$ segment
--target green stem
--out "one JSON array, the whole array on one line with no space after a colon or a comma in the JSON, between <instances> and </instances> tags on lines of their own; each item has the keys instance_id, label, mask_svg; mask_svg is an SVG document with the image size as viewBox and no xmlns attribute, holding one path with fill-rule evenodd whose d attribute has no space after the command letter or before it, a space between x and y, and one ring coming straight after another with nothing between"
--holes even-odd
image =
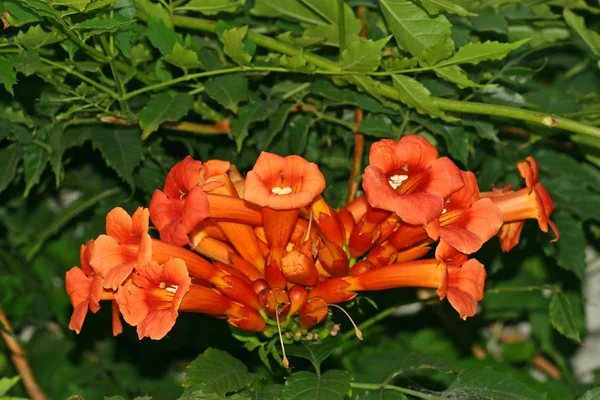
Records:
<instances>
[{"instance_id":1,"label":"green stem","mask_svg":"<svg viewBox=\"0 0 600 400\"><path fill-rule=\"evenodd\" d=\"M352 388L362 389L369 390L390 390L395 391L421 399L430 400L435 399L439 399L439 396L432 395L393 385L374 384L351 382L350 384Z\"/></svg>"},{"instance_id":2,"label":"green stem","mask_svg":"<svg viewBox=\"0 0 600 400\"><path fill-rule=\"evenodd\" d=\"M61 69L70 74L75 76L94 87L103 92L116 99L119 99L119 94L107 87L98 83L82 74L78 72L71 67L68 67L50 60L40 56L41 61L55 68Z\"/></svg>"},{"instance_id":3,"label":"green stem","mask_svg":"<svg viewBox=\"0 0 600 400\"><path fill-rule=\"evenodd\" d=\"M378 313L360 324L358 326L361 331L365 330L378 322L383 319L387 317L397 310L399 306L397 305L383 310ZM355 334L354 330L348 331L344 333L341 337L345 340L352 338Z\"/></svg>"},{"instance_id":4,"label":"green stem","mask_svg":"<svg viewBox=\"0 0 600 400\"><path fill-rule=\"evenodd\" d=\"M458 101L432 97L432 99L442 110L484 115L493 115L532 122L551 127L555 127L593 137L600 138L600 128L587 125L568 119L552 117L552 115L509 107L481 103ZM307 61L320 69L330 71L340 71L340 67L333 61L327 59L305 50L300 49L277 40L254 32L248 32L247 37L259 46L284 54L291 56L302 54ZM214 22L196 18L180 16L173 16L172 21L175 26L207 32L215 32L217 24ZM382 82L378 82L378 88L384 97L401 102L403 97L395 88ZM417 68L410 70L404 70L415 72L421 68Z\"/></svg>"},{"instance_id":5,"label":"green stem","mask_svg":"<svg viewBox=\"0 0 600 400\"><path fill-rule=\"evenodd\" d=\"M446 111L452 111L465 113L478 114L511 118L536 123L551 128L558 128L596 138L600 138L600 128L588 125L572 120L549 114L499 105L460 101L440 98L435 98L435 101L439 108Z\"/></svg>"},{"instance_id":6,"label":"green stem","mask_svg":"<svg viewBox=\"0 0 600 400\"><path fill-rule=\"evenodd\" d=\"M346 47L345 38L346 38L345 31L345 19L344 12L345 0L338 0L338 23L339 31L338 29L339 43L339 52L340 58Z\"/></svg>"},{"instance_id":7,"label":"green stem","mask_svg":"<svg viewBox=\"0 0 600 400\"><path fill-rule=\"evenodd\" d=\"M128 119L131 113L129 106L125 97L126 96L126 92L124 84L118 71L118 68L114 59L110 61L110 66L119 98L119 102L122 112Z\"/></svg>"}]
</instances>

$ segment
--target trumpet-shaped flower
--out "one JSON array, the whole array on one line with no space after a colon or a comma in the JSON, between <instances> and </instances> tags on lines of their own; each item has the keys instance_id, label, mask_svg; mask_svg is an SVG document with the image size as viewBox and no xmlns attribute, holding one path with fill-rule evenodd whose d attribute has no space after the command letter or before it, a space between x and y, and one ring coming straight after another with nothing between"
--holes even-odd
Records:
<instances>
[{"instance_id":1,"label":"trumpet-shaped flower","mask_svg":"<svg viewBox=\"0 0 600 400\"><path fill-rule=\"evenodd\" d=\"M394 212L406 223L417 225L424 225L436 218L442 213L445 199L464 185L458 168L448 157L438 158L438 152L426 139L413 135L403 137L399 142L387 139L374 143L371 147L369 158L369 165L365 170L363 177L363 187L370 205L374 207Z\"/></svg>"}]
</instances>

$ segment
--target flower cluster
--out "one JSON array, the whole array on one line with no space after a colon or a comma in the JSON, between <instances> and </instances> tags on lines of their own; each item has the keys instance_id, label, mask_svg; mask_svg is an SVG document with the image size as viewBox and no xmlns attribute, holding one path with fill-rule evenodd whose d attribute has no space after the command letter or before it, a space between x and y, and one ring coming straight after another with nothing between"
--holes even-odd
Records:
<instances>
[{"instance_id":1,"label":"flower cluster","mask_svg":"<svg viewBox=\"0 0 600 400\"><path fill-rule=\"evenodd\" d=\"M437 150L422 137L409 135L398 141L384 139L372 145L368 165L363 176L364 195L336 211L320 196L327 184L317 165L297 156L282 157L263 151L245 178L228 162L213 159L204 163L187 157L170 170L162 191L156 189L148 208L138 208L131 217L121 208L114 208L106 217L106 233L80 248L81 267L75 267L66 273L66 287L75 309L69 327L79 333L88 310L98 312L101 300L111 300L113 312L113 331L115 335L122 331L120 316L129 324L137 327L139 337L162 338L172 329L180 312L203 313L226 319L231 325L249 331L264 332L280 320L298 326L294 339L315 335L308 330L327 320L330 306L352 300L360 292L404 287L433 288L441 300L446 298L463 319L476 314L478 301L482 300L486 274L484 266L470 255L496 235L500 238L502 250L508 251L518 244L525 219L535 219L544 233L552 227L558 240L558 231L549 218L554 206L549 194L538 181L538 168L533 157L517 165L527 187L516 191L508 187L480 193L474 174L460 170L450 159L438 156ZM150 220L160 234L160 239L151 237L148 230ZM340 327L334 324L330 334L336 334Z\"/></svg>"}]
</instances>

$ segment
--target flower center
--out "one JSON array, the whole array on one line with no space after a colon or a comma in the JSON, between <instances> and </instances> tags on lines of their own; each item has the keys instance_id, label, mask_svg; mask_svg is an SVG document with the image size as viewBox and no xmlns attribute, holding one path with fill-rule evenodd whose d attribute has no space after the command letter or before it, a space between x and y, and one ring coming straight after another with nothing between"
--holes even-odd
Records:
<instances>
[{"instance_id":1,"label":"flower center","mask_svg":"<svg viewBox=\"0 0 600 400\"><path fill-rule=\"evenodd\" d=\"M292 191L291 187L288 186L284 187L280 187L276 186L271 189L272 194L277 195L286 195L292 193Z\"/></svg>"},{"instance_id":2,"label":"flower center","mask_svg":"<svg viewBox=\"0 0 600 400\"><path fill-rule=\"evenodd\" d=\"M404 181L408 179L408 175L401 175L398 174L391 176L388 181L390 185L394 190L401 186Z\"/></svg>"},{"instance_id":3,"label":"flower center","mask_svg":"<svg viewBox=\"0 0 600 400\"><path fill-rule=\"evenodd\" d=\"M175 294L178 288L178 285L174 285L166 286L168 285L164 282L162 282L159 284L159 288L164 289L169 292Z\"/></svg>"}]
</instances>

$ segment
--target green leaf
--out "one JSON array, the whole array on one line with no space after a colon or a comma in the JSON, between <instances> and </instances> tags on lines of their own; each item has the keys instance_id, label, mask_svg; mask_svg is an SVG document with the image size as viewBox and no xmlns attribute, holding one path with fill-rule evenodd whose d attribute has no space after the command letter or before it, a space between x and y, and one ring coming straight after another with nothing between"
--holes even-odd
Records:
<instances>
[{"instance_id":1,"label":"green leaf","mask_svg":"<svg viewBox=\"0 0 600 400\"><path fill-rule=\"evenodd\" d=\"M508 33L509 25L507 20L501 12L497 8L487 7L482 9L478 10L479 15L471 19L471 26L474 31L481 32L493 32L502 35L507 35Z\"/></svg>"},{"instance_id":2,"label":"green leaf","mask_svg":"<svg viewBox=\"0 0 600 400\"><path fill-rule=\"evenodd\" d=\"M188 70L202 67L202 65L198 59L197 53L190 49L186 49L177 42L176 42L172 50L172 53L163 57L164 60L180 68L187 74Z\"/></svg>"},{"instance_id":3,"label":"green leaf","mask_svg":"<svg viewBox=\"0 0 600 400\"><path fill-rule=\"evenodd\" d=\"M148 21L148 27L147 32L148 38L151 44L160 51L163 56L171 54L177 41L178 36L174 29L170 26L165 24L163 20L152 16Z\"/></svg>"},{"instance_id":4,"label":"green leaf","mask_svg":"<svg viewBox=\"0 0 600 400\"><path fill-rule=\"evenodd\" d=\"M224 395L230 392L236 392L244 388L255 380L259 378L257 374L249 373L245 365L239 360L230 355L226 352L220 350L209 348L204 353L199 356L187 367L186 376L182 385L189 387L193 387L197 390Z\"/></svg>"},{"instance_id":5,"label":"green leaf","mask_svg":"<svg viewBox=\"0 0 600 400\"><path fill-rule=\"evenodd\" d=\"M490 140L499 144L500 140L498 138L498 130L492 123L480 120L476 120L462 119L461 122L464 126L470 126L474 127L479 137Z\"/></svg>"},{"instance_id":6,"label":"green leaf","mask_svg":"<svg viewBox=\"0 0 600 400\"><path fill-rule=\"evenodd\" d=\"M19 382L20 378L18 375L11 378L7 378L7 377L0 378L0 396L4 396L7 392Z\"/></svg>"},{"instance_id":7,"label":"green leaf","mask_svg":"<svg viewBox=\"0 0 600 400\"><path fill-rule=\"evenodd\" d=\"M346 81L355 85L359 90L367 93L376 99L382 104L387 107L393 109L400 109L397 105L389 101L383 96L380 82L368 76L364 75L353 75L345 78Z\"/></svg>"},{"instance_id":8,"label":"green leaf","mask_svg":"<svg viewBox=\"0 0 600 400\"><path fill-rule=\"evenodd\" d=\"M84 10L90 2L92 0L50 0L54 7L55 6L64 6L75 9L75 10L80 11L80 12Z\"/></svg>"},{"instance_id":9,"label":"green leaf","mask_svg":"<svg viewBox=\"0 0 600 400\"><path fill-rule=\"evenodd\" d=\"M91 37L105 33L111 32L115 32L121 27L132 23L135 21L125 21L114 19L89 18L79 23L72 25L72 29L82 35L84 40L86 40Z\"/></svg>"},{"instance_id":10,"label":"green leaf","mask_svg":"<svg viewBox=\"0 0 600 400\"><path fill-rule=\"evenodd\" d=\"M370 114L359 124L358 131L366 135L381 138L397 138L399 135L399 133L394 131L394 127L390 118L385 116L381 116Z\"/></svg>"},{"instance_id":11,"label":"green leaf","mask_svg":"<svg viewBox=\"0 0 600 400\"><path fill-rule=\"evenodd\" d=\"M436 68L433 69L437 76L449 82L456 84L460 89L469 87L482 88L489 87L492 85L482 85L477 83L470 80L466 72L457 65L448 66Z\"/></svg>"},{"instance_id":12,"label":"green leaf","mask_svg":"<svg viewBox=\"0 0 600 400\"><path fill-rule=\"evenodd\" d=\"M313 373L305 371L296 372L286 379L286 385L281 398L283 400L314 400L318 399L337 400L343 400L350 393L350 379L347 371L334 370L330 370L319 376Z\"/></svg>"},{"instance_id":13,"label":"green leaf","mask_svg":"<svg viewBox=\"0 0 600 400\"><path fill-rule=\"evenodd\" d=\"M343 52L340 59L340 65L343 70L362 72L374 72L379 66L381 58L381 51L391 37L391 35L375 42L371 40L364 41L360 40L356 40L348 44L348 47Z\"/></svg>"},{"instance_id":14,"label":"green leaf","mask_svg":"<svg viewBox=\"0 0 600 400\"><path fill-rule=\"evenodd\" d=\"M13 67L8 59L0 55L0 83L2 83L7 91L13 95L14 95L13 89L13 85L15 85L17 81L16 78L16 73Z\"/></svg>"},{"instance_id":15,"label":"green leaf","mask_svg":"<svg viewBox=\"0 0 600 400\"><path fill-rule=\"evenodd\" d=\"M245 4L245 0L192 0L184 5L176 8L178 9L189 10L200 12L205 15L213 15L222 12L228 12L232 13L236 11L238 7Z\"/></svg>"},{"instance_id":16,"label":"green leaf","mask_svg":"<svg viewBox=\"0 0 600 400\"><path fill-rule=\"evenodd\" d=\"M60 183L64 176L64 170L62 160L63 154L65 149L65 145L63 137L63 133L60 125L52 125L48 133L48 143L51 147L52 150L50 156L50 163L55 176L56 187L60 186Z\"/></svg>"},{"instance_id":17,"label":"green leaf","mask_svg":"<svg viewBox=\"0 0 600 400\"><path fill-rule=\"evenodd\" d=\"M301 155L305 151L308 139L309 130L316 121L311 115L299 115L291 119L286 128L288 137L290 151L294 154Z\"/></svg>"},{"instance_id":18,"label":"green leaf","mask_svg":"<svg viewBox=\"0 0 600 400\"><path fill-rule=\"evenodd\" d=\"M309 74L313 72L316 68L311 64L309 64L303 55L302 50L299 54L292 56L282 55L279 60L280 64L285 68L291 71L305 73Z\"/></svg>"},{"instance_id":19,"label":"green leaf","mask_svg":"<svg viewBox=\"0 0 600 400\"><path fill-rule=\"evenodd\" d=\"M261 388L255 395L254 400L278 400L281 396L281 394L284 388L284 385L278 384L271 384Z\"/></svg>"},{"instance_id":20,"label":"green leaf","mask_svg":"<svg viewBox=\"0 0 600 400\"><path fill-rule=\"evenodd\" d=\"M454 50L454 44L451 37L452 24L441 13L434 17L429 16L427 12L409 0L380 0L380 6L388 27L393 33L397 43L400 48L407 51L419 60L431 65L451 55ZM431 53L426 56L424 52L436 47L435 54Z\"/></svg>"},{"instance_id":21,"label":"green leaf","mask_svg":"<svg viewBox=\"0 0 600 400\"><path fill-rule=\"evenodd\" d=\"M299 343L286 347L286 352L288 356L299 357L309 360L313 365L316 371L320 371L320 364L327 359L335 349L340 346L340 341L333 338L321 342L312 344Z\"/></svg>"},{"instance_id":22,"label":"green leaf","mask_svg":"<svg viewBox=\"0 0 600 400\"><path fill-rule=\"evenodd\" d=\"M20 72L27 76L34 74L41 66L41 62L38 50L28 50L17 54L9 56L10 62L17 72Z\"/></svg>"},{"instance_id":23,"label":"green leaf","mask_svg":"<svg viewBox=\"0 0 600 400\"><path fill-rule=\"evenodd\" d=\"M241 75L225 75L213 78L209 80L205 83L205 91L207 95L224 107L232 112L237 113L239 103L248 100L248 82L247 78Z\"/></svg>"},{"instance_id":24,"label":"green leaf","mask_svg":"<svg viewBox=\"0 0 600 400\"><path fill-rule=\"evenodd\" d=\"M250 10L253 15L265 17L282 17L297 21L317 25L324 25L327 23L320 16L298 0L256 0L254 7Z\"/></svg>"},{"instance_id":25,"label":"green leaf","mask_svg":"<svg viewBox=\"0 0 600 400\"><path fill-rule=\"evenodd\" d=\"M249 128L253 123L266 120L270 115L278 109L280 102L277 100L269 100L262 102L254 102L241 107L240 107L238 115L231 120L231 134L236 143L236 147L238 152L242 149L242 146L245 139L249 134Z\"/></svg>"},{"instance_id":26,"label":"green leaf","mask_svg":"<svg viewBox=\"0 0 600 400\"><path fill-rule=\"evenodd\" d=\"M588 391L582 396L577 399L579 400L600 400L600 387L598 387Z\"/></svg>"},{"instance_id":27,"label":"green leaf","mask_svg":"<svg viewBox=\"0 0 600 400\"><path fill-rule=\"evenodd\" d=\"M431 94L428 89L419 82L409 77L402 75L394 75L392 76L394 88L399 92L402 102L410 107L415 108L418 113L428 115L439 118L443 117L444 113L439 109L432 99Z\"/></svg>"},{"instance_id":28,"label":"green leaf","mask_svg":"<svg viewBox=\"0 0 600 400\"><path fill-rule=\"evenodd\" d=\"M97 126L91 133L91 137L94 147L100 151L108 166L112 168L130 187L134 188L133 172L134 168L140 163L142 156L143 145L139 134L139 130L134 128L122 129L124 128Z\"/></svg>"},{"instance_id":29,"label":"green leaf","mask_svg":"<svg viewBox=\"0 0 600 400\"><path fill-rule=\"evenodd\" d=\"M42 29L41 25L36 25L29 28L27 32L21 31L18 34L15 41L19 44L23 46L28 49L38 49L44 46L59 42L63 40L64 36L60 33L56 31L47 32Z\"/></svg>"},{"instance_id":30,"label":"green leaf","mask_svg":"<svg viewBox=\"0 0 600 400\"><path fill-rule=\"evenodd\" d=\"M563 14L565 21L572 29L576 31L578 35L582 38L596 56L600 56L600 34L587 28L585 22L584 18L575 14L569 9L565 8Z\"/></svg>"},{"instance_id":31,"label":"green leaf","mask_svg":"<svg viewBox=\"0 0 600 400\"><path fill-rule=\"evenodd\" d=\"M487 41L483 43L476 43L472 42L458 49L455 55L449 59L442 62L439 66L446 66L456 64L477 64L483 61L492 60L499 60L505 58L511 51L520 47L530 40L528 39L524 39L513 43L502 43L494 41Z\"/></svg>"},{"instance_id":32,"label":"green leaf","mask_svg":"<svg viewBox=\"0 0 600 400\"><path fill-rule=\"evenodd\" d=\"M447 390L443 392L444 397L451 398L457 396L469 398L516 400L524 399L531 400L545 400L547 395L538 392L507 374L496 372L490 368L479 368L469 370L458 376L455 382L451 384Z\"/></svg>"},{"instance_id":33,"label":"green leaf","mask_svg":"<svg viewBox=\"0 0 600 400\"><path fill-rule=\"evenodd\" d=\"M45 169L48 162L48 156L43 148L34 144L23 145L23 157L25 186L24 197L28 196L32 188L39 183L41 176Z\"/></svg>"},{"instance_id":34,"label":"green leaf","mask_svg":"<svg viewBox=\"0 0 600 400\"><path fill-rule=\"evenodd\" d=\"M247 52L243 42L243 40L246 35L248 30L248 25L240 28L232 28L224 31L220 39L224 45L224 51L232 60L241 65L245 65L249 64L253 56Z\"/></svg>"},{"instance_id":35,"label":"green leaf","mask_svg":"<svg viewBox=\"0 0 600 400\"><path fill-rule=\"evenodd\" d=\"M140 126L143 130L142 138L146 138L152 133L158 129L160 124L166 121L177 121L184 117L193 107L193 97L185 93L179 93L173 96L167 92L162 92L153 96L144 108L140 114Z\"/></svg>"},{"instance_id":36,"label":"green leaf","mask_svg":"<svg viewBox=\"0 0 600 400\"><path fill-rule=\"evenodd\" d=\"M477 16L477 14L469 12L469 11L454 2L450 0L418 0L421 4L429 14L435 15L441 12L445 12L449 13L467 17L470 16Z\"/></svg>"},{"instance_id":37,"label":"green leaf","mask_svg":"<svg viewBox=\"0 0 600 400\"><path fill-rule=\"evenodd\" d=\"M452 157L459 161L467 167L469 151L471 147L471 137L465 130L463 127L451 126L447 125L443 127L444 138L447 144L448 150Z\"/></svg>"},{"instance_id":38,"label":"green leaf","mask_svg":"<svg viewBox=\"0 0 600 400\"><path fill-rule=\"evenodd\" d=\"M571 303L565 295L561 293L554 293L551 298L549 308L549 315L552 326L563 335L577 342L580 342L580 336L576 324Z\"/></svg>"},{"instance_id":39,"label":"green leaf","mask_svg":"<svg viewBox=\"0 0 600 400\"><path fill-rule=\"evenodd\" d=\"M356 105L366 111L377 113L397 114L397 111L392 108L385 107L375 99L367 95L359 93L349 89L336 87L330 80L318 79L311 86L311 92L333 102L336 105Z\"/></svg>"},{"instance_id":40,"label":"green leaf","mask_svg":"<svg viewBox=\"0 0 600 400\"><path fill-rule=\"evenodd\" d=\"M335 29L336 42L340 39L337 38L339 31L339 17L338 12L339 6L337 0L299 0L326 21L329 25ZM361 26L360 22L352 9L348 4L344 4L344 14L345 30L347 37L358 36L357 34L360 32Z\"/></svg>"},{"instance_id":41,"label":"green leaf","mask_svg":"<svg viewBox=\"0 0 600 400\"><path fill-rule=\"evenodd\" d=\"M556 243L557 249L557 261L559 266L576 274L582 281L585 277L586 267L585 255L586 239L581 221L575 219L566 213L562 213L557 213L552 217L560 233L560 240Z\"/></svg>"},{"instance_id":42,"label":"green leaf","mask_svg":"<svg viewBox=\"0 0 600 400\"><path fill-rule=\"evenodd\" d=\"M383 388L376 390L371 390L355 389L353 388L352 392L354 400L409 400L404 394L397 391L387 390L389 389Z\"/></svg>"},{"instance_id":43,"label":"green leaf","mask_svg":"<svg viewBox=\"0 0 600 400\"><path fill-rule=\"evenodd\" d=\"M145 14L148 20L152 17L156 18L162 21L166 27L173 27L170 16L169 12L159 3L155 3L150 0L135 0L135 6L134 11L140 12L141 14Z\"/></svg>"}]
</instances>

